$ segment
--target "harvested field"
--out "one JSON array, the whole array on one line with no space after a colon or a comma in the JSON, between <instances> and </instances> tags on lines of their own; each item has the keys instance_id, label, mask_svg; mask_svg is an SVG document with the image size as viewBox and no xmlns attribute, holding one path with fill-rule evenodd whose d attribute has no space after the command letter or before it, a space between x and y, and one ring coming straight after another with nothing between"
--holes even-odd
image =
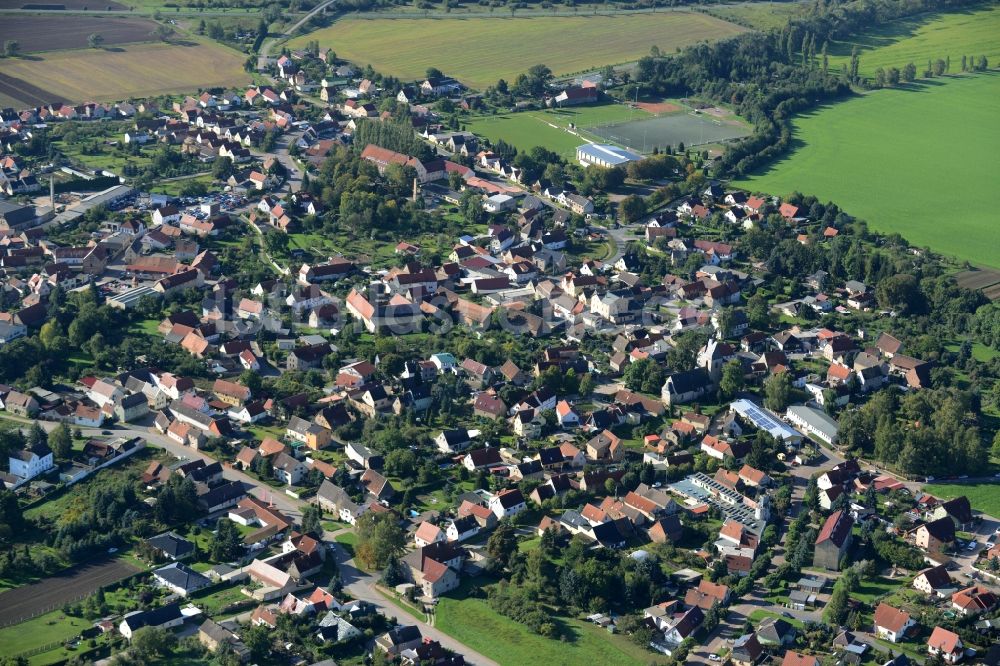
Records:
<instances>
[{"instance_id":1,"label":"harvested field","mask_svg":"<svg viewBox=\"0 0 1000 666\"><path fill-rule=\"evenodd\" d=\"M391 19L383 18L344 18L328 27L296 37L287 44L289 48L299 48L316 39L321 46L332 46L339 57L361 64L370 64L380 72L409 81L423 76L428 67L436 67L472 87L482 89L502 78L511 81L537 63L544 63L557 75L578 72L609 64L633 61L649 53L650 47L656 45L664 53L705 40L721 39L745 32L746 28L700 13L681 11L667 11L658 13L611 16L578 16L506 18Z\"/></svg>"},{"instance_id":2,"label":"harvested field","mask_svg":"<svg viewBox=\"0 0 1000 666\"><path fill-rule=\"evenodd\" d=\"M41 582L16 588L0 594L0 627L18 623L44 612L58 608L65 604L82 598L102 587L126 578L139 570L135 567L119 559L111 559L86 564L70 568L57 575L49 577Z\"/></svg>"},{"instance_id":3,"label":"harvested field","mask_svg":"<svg viewBox=\"0 0 1000 666\"><path fill-rule=\"evenodd\" d=\"M39 106L54 101L50 93L23 80L0 73L0 107Z\"/></svg>"},{"instance_id":4,"label":"harvested field","mask_svg":"<svg viewBox=\"0 0 1000 666\"><path fill-rule=\"evenodd\" d=\"M219 45L193 42L184 45L163 43L130 45L107 51L91 49L53 52L27 59L5 59L0 62L0 75L5 75L10 85L0 88L0 94L20 101L16 106L32 105L34 97L23 90L25 81L30 81L36 89L40 89L45 102L59 101L73 103L92 101L110 101L164 94L194 92L199 88L238 86L246 84L251 78L243 69L243 57L235 51ZM22 81L9 82L11 77Z\"/></svg>"},{"instance_id":5,"label":"harvested field","mask_svg":"<svg viewBox=\"0 0 1000 666\"><path fill-rule=\"evenodd\" d=\"M131 18L68 16L6 16L0 24L0 41L15 40L19 43L22 52L53 51L63 49L74 49L87 48L89 34L99 34L104 38L103 47L150 40L150 34L156 27L156 23L147 19Z\"/></svg>"},{"instance_id":6,"label":"harvested field","mask_svg":"<svg viewBox=\"0 0 1000 666\"><path fill-rule=\"evenodd\" d=\"M959 286L969 289L986 289L992 286L1000 284L1000 271L989 269L978 269L963 272L955 275L955 279Z\"/></svg>"},{"instance_id":7,"label":"harvested field","mask_svg":"<svg viewBox=\"0 0 1000 666\"><path fill-rule=\"evenodd\" d=\"M110 0L100 0L96 2L92 0L56 0L49 2L42 0L0 0L0 9L34 9L57 10L84 10L88 9L99 10L119 10L127 8L123 4Z\"/></svg>"}]
</instances>

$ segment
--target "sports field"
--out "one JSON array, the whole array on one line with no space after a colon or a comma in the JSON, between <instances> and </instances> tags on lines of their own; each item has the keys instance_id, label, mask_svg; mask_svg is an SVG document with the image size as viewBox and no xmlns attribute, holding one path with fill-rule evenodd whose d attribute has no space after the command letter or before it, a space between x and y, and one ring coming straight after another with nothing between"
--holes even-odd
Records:
<instances>
[{"instance_id":1,"label":"sports field","mask_svg":"<svg viewBox=\"0 0 1000 666\"><path fill-rule=\"evenodd\" d=\"M850 41L831 43L831 68L838 69L849 61L852 49L856 44L860 49L860 74L871 77L877 68L902 67L912 61L920 74L926 69L928 60L951 58L951 72L959 72L962 56L987 56L990 65L995 67L1000 59L1000 4L987 9L918 17L894 22Z\"/></svg>"},{"instance_id":2,"label":"sports field","mask_svg":"<svg viewBox=\"0 0 1000 666\"><path fill-rule=\"evenodd\" d=\"M748 135L751 129L730 113L719 109L721 119L707 113L695 114L692 109L673 102L642 103L640 108L614 103L563 109L554 109L475 117L466 124L468 130L494 141L501 139L521 150L542 146L567 158L573 158L577 146L587 142L613 143L643 153L684 143L691 146L717 142Z\"/></svg>"},{"instance_id":3,"label":"sports field","mask_svg":"<svg viewBox=\"0 0 1000 666\"><path fill-rule=\"evenodd\" d=\"M751 129L745 124L735 120L719 120L705 114L696 114L688 112L667 115L624 123L619 123L593 128L590 132L604 139L642 153L651 152L654 147L663 148L683 143L689 146L701 145L729 140L746 136L751 133Z\"/></svg>"},{"instance_id":4,"label":"sports field","mask_svg":"<svg viewBox=\"0 0 1000 666\"><path fill-rule=\"evenodd\" d=\"M573 158L576 147L590 140L599 140L596 135L590 133L585 129L600 125L654 117L647 112L620 104L609 103L595 106L504 114L493 116L480 116L466 123L467 129L494 142L501 139L522 151L528 150L535 146L542 146L566 158Z\"/></svg>"},{"instance_id":5,"label":"sports field","mask_svg":"<svg viewBox=\"0 0 1000 666\"><path fill-rule=\"evenodd\" d=\"M647 54L654 44L664 53L704 40L718 39L744 32L745 28L704 14L680 11L665 11L651 14L617 16L444 19L425 19L349 18L338 21L329 27L297 37L288 43L289 48L301 47L311 40L318 40L320 46L333 48L339 57L361 64L370 64L378 71L408 80L422 77L428 67L436 67L473 88L483 89L503 77L509 82L535 64L546 64L555 74L569 74L610 64L628 62Z\"/></svg>"},{"instance_id":6,"label":"sports field","mask_svg":"<svg viewBox=\"0 0 1000 666\"><path fill-rule=\"evenodd\" d=\"M188 45L158 43L125 45L114 50L67 50L37 55L29 59L0 59L0 106L19 106L57 101L80 103L88 101L109 101L172 93L189 93L201 88L243 85L250 81L250 76L242 69L244 58L235 51L219 45L193 42ZM35 100L40 94L45 96L42 102Z\"/></svg>"},{"instance_id":7,"label":"sports field","mask_svg":"<svg viewBox=\"0 0 1000 666\"><path fill-rule=\"evenodd\" d=\"M840 204L848 213L867 220L872 228L885 232L899 232L910 242L983 265L1000 267L1000 247L996 235L997 212L988 193L996 190L996 157L1000 152L1000 127L996 122L997 101L1000 97L1000 71L981 74L947 77L894 90L877 91L809 113L794 120L796 151L762 172L737 182L740 186L781 195L798 191Z\"/></svg>"}]
</instances>

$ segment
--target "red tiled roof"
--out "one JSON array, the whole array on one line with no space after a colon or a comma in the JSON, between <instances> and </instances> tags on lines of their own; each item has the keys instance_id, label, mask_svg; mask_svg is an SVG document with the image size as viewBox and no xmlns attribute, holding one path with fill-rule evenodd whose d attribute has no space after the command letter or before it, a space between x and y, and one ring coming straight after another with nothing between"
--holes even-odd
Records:
<instances>
[{"instance_id":1,"label":"red tiled roof","mask_svg":"<svg viewBox=\"0 0 1000 666\"><path fill-rule=\"evenodd\" d=\"M874 625L878 628L883 628L887 630L898 634L906 625L911 618L907 612L897 609L885 603L880 603L875 611L874 618Z\"/></svg>"},{"instance_id":2,"label":"red tiled roof","mask_svg":"<svg viewBox=\"0 0 1000 666\"><path fill-rule=\"evenodd\" d=\"M829 516L823 526L817 538L815 543L819 544L828 540L832 541L838 547L842 545L847 537L850 533L853 526L853 519L847 513L842 510L838 510Z\"/></svg>"}]
</instances>

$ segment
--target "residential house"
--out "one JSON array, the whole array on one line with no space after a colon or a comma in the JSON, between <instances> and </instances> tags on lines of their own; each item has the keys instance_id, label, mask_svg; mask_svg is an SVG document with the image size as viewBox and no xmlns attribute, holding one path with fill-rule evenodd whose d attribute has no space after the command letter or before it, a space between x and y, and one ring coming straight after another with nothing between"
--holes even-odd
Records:
<instances>
[{"instance_id":1,"label":"residential house","mask_svg":"<svg viewBox=\"0 0 1000 666\"><path fill-rule=\"evenodd\" d=\"M134 611L126 614L118 627L119 633L130 641L134 632L143 627L153 627L165 629L169 629L183 624L185 618L178 603L173 603L146 611Z\"/></svg>"},{"instance_id":2,"label":"residential house","mask_svg":"<svg viewBox=\"0 0 1000 666\"><path fill-rule=\"evenodd\" d=\"M949 630L936 626L933 630L927 644L927 654L939 657L947 663L952 664L956 663L964 657L965 650L964 645L959 635Z\"/></svg>"},{"instance_id":3,"label":"residential house","mask_svg":"<svg viewBox=\"0 0 1000 666\"><path fill-rule=\"evenodd\" d=\"M518 488L502 490L491 498L489 504L490 510L500 519L518 514L527 508L524 496Z\"/></svg>"},{"instance_id":4,"label":"residential house","mask_svg":"<svg viewBox=\"0 0 1000 666\"><path fill-rule=\"evenodd\" d=\"M621 459L624 455L624 447L620 439L608 430L603 430L588 441L586 445L586 456L589 462L615 462Z\"/></svg>"},{"instance_id":5,"label":"residential house","mask_svg":"<svg viewBox=\"0 0 1000 666\"><path fill-rule=\"evenodd\" d=\"M944 517L949 517L955 524L955 528L959 530L968 531L972 525L973 517L971 506L966 496L960 496L944 502L935 507L930 517L936 519Z\"/></svg>"},{"instance_id":6,"label":"residential house","mask_svg":"<svg viewBox=\"0 0 1000 666\"><path fill-rule=\"evenodd\" d=\"M177 561L168 565L153 571L153 575L158 585L167 589L178 596L185 597L212 584L211 580Z\"/></svg>"},{"instance_id":7,"label":"residential house","mask_svg":"<svg viewBox=\"0 0 1000 666\"><path fill-rule=\"evenodd\" d=\"M11 452L8 457L9 464L8 468L10 474L20 480L30 480L54 468L53 453L46 443L38 443L33 446Z\"/></svg>"},{"instance_id":8,"label":"residential house","mask_svg":"<svg viewBox=\"0 0 1000 666\"><path fill-rule=\"evenodd\" d=\"M912 586L916 589L926 594L940 598L944 598L952 594L955 590L955 586L948 572L946 565L941 564L936 566L925 569L918 573L912 582Z\"/></svg>"},{"instance_id":9,"label":"residential house","mask_svg":"<svg viewBox=\"0 0 1000 666\"><path fill-rule=\"evenodd\" d=\"M276 455L272 461L273 472L274 478L288 485L296 485L300 483L304 475L308 472L308 468L305 464L286 453L283 452Z\"/></svg>"},{"instance_id":10,"label":"residential house","mask_svg":"<svg viewBox=\"0 0 1000 666\"><path fill-rule=\"evenodd\" d=\"M927 552L940 553L955 543L955 527L954 522L946 516L924 524L913 531L915 545Z\"/></svg>"},{"instance_id":11,"label":"residential house","mask_svg":"<svg viewBox=\"0 0 1000 666\"><path fill-rule=\"evenodd\" d=\"M316 450L324 448L330 444L330 432L317 424L297 416L292 416L289 421L286 430L286 436L290 438L303 443L311 449Z\"/></svg>"},{"instance_id":12,"label":"residential house","mask_svg":"<svg viewBox=\"0 0 1000 666\"><path fill-rule=\"evenodd\" d=\"M916 625L916 621L912 619L907 612L893 607L883 602L877 606L874 616L874 626L877 636L892 643L896 643L903 639L908 630Z\"/></svg>"},{"instance_id":13,"label":"residential house","mask_svg":"<svg viewBox=\"0 0 1000 666\"><path fill-rule=\"evenodd\" d=\"M841 562L850 546L854 520L847 511L841 510L834 512L827 518L816 539L813 561L813 567L821 567L831 570L839 570Z\"/></svg>"},{"instance_id":14,"label":"residential house","mask_svg":"<svg viewBox=\"0 0 1000 666\"><path fill-rule=\"evenodd\" d=\"M411 580L422 592L425 598L434 599L445 593L454 589L460 584L460 574L465 557L464 549L450 542L444 541L426 545L405 556L402 562Z\"/></svg>"},{"instance_id":15,"label":"residential house","mask_svg":"<svg viewBox=\"0 0 1000 666\"><path fill-rule=\"evenodd\" d=\"M981 585L975 585L954 593L951 598L953 611L965 616L978 614L991 611L998 606L998 595L991 590Z\"/></svg>"}]
</instances>

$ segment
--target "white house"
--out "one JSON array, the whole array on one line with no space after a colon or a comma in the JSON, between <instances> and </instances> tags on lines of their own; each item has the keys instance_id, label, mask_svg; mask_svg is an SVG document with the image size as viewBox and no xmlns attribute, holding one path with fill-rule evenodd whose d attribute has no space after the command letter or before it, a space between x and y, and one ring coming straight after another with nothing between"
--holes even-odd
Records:
<instances>
[{"instance_id":1,"label":"white house","mask_svg":"<svg viewBox=\"0 0 1000 666\"><path fill-rule=\"evenodd\" d=\"M169 629L183 624L185 617L178 604L174 603L147 611L134 611L126 615L119 626L119 633L130 641L134 632L142 627L155 627Z\"/></svg>"},{"instance_id":2,"label":"white house","mask_svg":"<svg viewBox=\"0 0 1000 666\"><path fill-rule=\"evenodd\" d=\"M907 612L895 608L885 603L880 603L874 613L874 624L878 637L893 643L899 642L910 628L917 624Z\"/></svg>"},{"instance_id":3,"label":"white house","mask_svg":"<svg viewBox=\"0 0 1000 666\"><path fill-rule=\"evenodd\" d=\"M526 502L520 490L515 488L504 490L491 498L489 502L489 508L500 519L506 517L515 515L526 509Z\"/></svg>"},{"instance_id":4,"label":"white house","mask_svg":"<svg viewBox=\"0 0 1000 666\"><path fill-rule=\"evenodd\" d=\"M9 456L9 468L10 474L24 480L29 480L54 468L52 451L46 444L40 443L32 447L13 452Z\"/></svg>"}]
</instances>

